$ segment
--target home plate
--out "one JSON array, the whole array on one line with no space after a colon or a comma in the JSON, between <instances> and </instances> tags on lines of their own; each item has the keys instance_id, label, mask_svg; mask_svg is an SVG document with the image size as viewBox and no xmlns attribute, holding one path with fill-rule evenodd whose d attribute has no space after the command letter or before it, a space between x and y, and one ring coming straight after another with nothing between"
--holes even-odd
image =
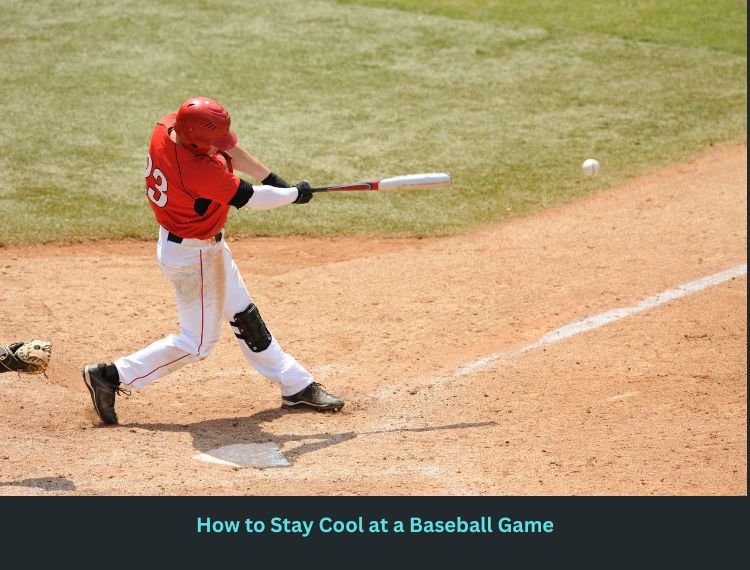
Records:
<instances>
[{"instance_id":1,"label":"home plate","mask_svg":"<svg viewBox=\"0 0 750 570\"><path fill-rule=\"evenodd\" d=\"M198 460L237 467L253 467L260 468L289 466L291 464L280 451L276 444L270 442L266 443L233 444L213 449L203 453L196 454L193 458Z\"/></svg>"}]
</instances>

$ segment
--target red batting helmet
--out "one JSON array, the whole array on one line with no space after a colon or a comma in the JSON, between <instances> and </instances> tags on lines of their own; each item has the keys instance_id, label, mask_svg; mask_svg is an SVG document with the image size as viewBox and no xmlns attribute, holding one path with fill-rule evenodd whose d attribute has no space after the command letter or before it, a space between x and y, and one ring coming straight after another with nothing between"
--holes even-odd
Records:
<instances>
[{"instance_id":1,"label":"red batting helmet","mask_svg":"<svg viewBox=\"0 0 750 570\"><path fill-rule=\"evenodd\" d=\"M178 111L174 128L184 146L197 154L208 153L209 147L214 146L221 150L226 150L236 146L238 137L230 128L231 120L229 112L220 104L211 99L203 97L195 97L184 102Z\"/></svg>"}]
</instances>

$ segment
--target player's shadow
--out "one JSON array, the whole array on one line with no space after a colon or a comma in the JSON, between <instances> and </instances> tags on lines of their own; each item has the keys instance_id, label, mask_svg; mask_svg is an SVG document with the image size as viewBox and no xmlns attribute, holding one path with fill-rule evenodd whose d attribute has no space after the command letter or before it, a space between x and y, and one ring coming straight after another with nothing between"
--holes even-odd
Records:
<instances>
[{"instance_id":1,"label":"player's shadow","mask_svg":"<svg viewBox=\"0 0 750 570\"><path fill-rule=\"evenodd\" d=\"M185 432L192 434L194 448L203 453L223 446L246 443L273 443L283 450L284 456L292 463L300 456L351 440L358 437L389 433L426 432L445 430L456 430L498 425L494 422L460 423L435 426L409 428L405 427L357 432L353 431L336 433L277 434L267 432L263 429L263 425L291 412L280 409L262 411L247 417L227 418L209 420L188 424L138 423L129 423L128 427L154 431Z\"/></svg>"},{"instance_id":2,"label":"player's shadow","mask_svg":"<svg viewBox=\"0 0 750 570\"><path fill-rule=\"evenodd\" d=\"M0 483L0 487L27 487L38 488L47 491L75 491L76 488L74 482L62 477L40 477L38 478L30 478L19 481L5 482Z\"/></svg>"}]
</instances>

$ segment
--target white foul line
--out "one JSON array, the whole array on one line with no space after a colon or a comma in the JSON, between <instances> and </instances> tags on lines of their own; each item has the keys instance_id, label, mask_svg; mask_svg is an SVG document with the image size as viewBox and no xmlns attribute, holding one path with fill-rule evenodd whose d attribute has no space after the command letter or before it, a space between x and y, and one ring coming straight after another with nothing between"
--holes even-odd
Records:
<instances>
[{"instance_id":1,"label":"white foul line","mask_svg":"<svg viewBox=\"0 0 750 570\"><path fill-rule=\"evenodd\" d=\"M518 355L545 346L550 345L565 339L655 307L662 304L722 283L747 273L747 264L742 264L733 268L681 285L674 289L667 290L646 299L633 306L615 309L583 319L556 329L542 336L538 341L512 352L501 352L495 353L458 368L453 376L464 376L481 369L501 359Z\"/></svg>"}]
</instances>

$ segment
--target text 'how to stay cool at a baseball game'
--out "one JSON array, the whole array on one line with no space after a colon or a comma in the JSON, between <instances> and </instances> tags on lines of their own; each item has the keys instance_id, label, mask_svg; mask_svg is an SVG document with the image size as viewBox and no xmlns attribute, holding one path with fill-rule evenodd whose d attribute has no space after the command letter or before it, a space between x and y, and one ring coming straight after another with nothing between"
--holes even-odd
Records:
<instances>
[{"instance_id":1,"label":"text 'how to stay cool at a baseball game'","mask_svg":"<svg viewBox=\"0 0 750 570\"><path fill-rule=\"evenodd\" d=\"M266 534L293 535L306 538L314 533L335 535L346 534L460 534L552 534L555 530L553 520L527 520L513 519L507 516L482 516L474 518L465 518L458 516L448 519L426 519L416 516L391 520L385 518L369 519L361 516L344 520L339 520L329 517L324 517L317 519L293 519L282 517L274 517L267 520L246 518L242 520L221 520L208 517L196 517L196 533L201 534Z\"/></svg>"}]
</instances>

